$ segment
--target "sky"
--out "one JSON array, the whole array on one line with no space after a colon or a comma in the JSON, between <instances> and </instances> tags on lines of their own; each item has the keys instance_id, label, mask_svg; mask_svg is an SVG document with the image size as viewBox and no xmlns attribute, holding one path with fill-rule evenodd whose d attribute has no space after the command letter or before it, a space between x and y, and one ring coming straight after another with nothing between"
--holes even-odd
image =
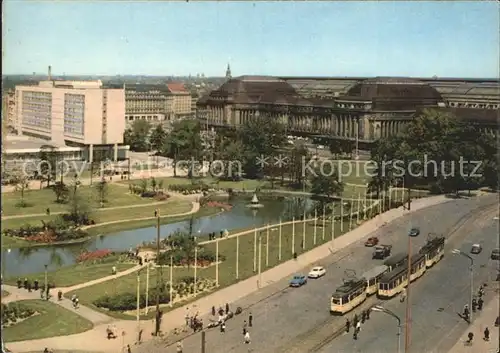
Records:
<instances>
[{"instance_id":1,"label":"sky","mask_svg":"<svg viewBox=\"0 0 500 353\"><path fill-rule=\"evenodd\" d=\"M3 5L3 74L19 74L46 73L50 64L55 75L140 75L177 76L203 74L207 76L223 76L229 62L233 76L249 75L300 76L371 76L460 77L499 78L499 2L309 2L178 2L74 1L68 0L54 1L4 0Z\"/></svg>"}]
</instances>

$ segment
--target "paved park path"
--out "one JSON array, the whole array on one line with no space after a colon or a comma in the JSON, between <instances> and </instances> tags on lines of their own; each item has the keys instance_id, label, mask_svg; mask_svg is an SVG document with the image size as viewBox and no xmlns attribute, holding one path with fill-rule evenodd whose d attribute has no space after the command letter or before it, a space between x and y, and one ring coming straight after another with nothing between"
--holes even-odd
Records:
<instances>
[{"instance_id":1,"label":"paved park path","mask_svg":"<svg viewBox=\"0 0 500 353\"><path fill-rule=\"evenodd\" d=\"M283 278L287 277L291 274L322 259L352 243L359 241L375 230L400 217L423 208L450 201L445 195L413 200L411 212L402 207L391 210L362 224L358 227L334 241L320 246L299 256L297 260L290 260L262 273L262 282L258 283L259 276L255 276L210 294L188 305L197 308L201 315L208 313L214 303L231 303ZM11 343L7 346L15 352L24 352L35 351L41 347L49 347L53 349L72 349L76 350L95 349L106 352L120 352L122 348L122 339L114 340L107 340L105 331L108 324L104 323L97 325L91 330L79 334ZM138 326L137 322L130 320L118 320L113 322L119 331L125 334L123 340L125 344L132 344L136 341L138 329L144 329L143 339L148 339L154 328L154 322L150 320L140 321ZM175 328L181 326L184 320L185 308L181 307L165 313L162 322L162 332L169 332Z\"/></svg>"}]
</instances>

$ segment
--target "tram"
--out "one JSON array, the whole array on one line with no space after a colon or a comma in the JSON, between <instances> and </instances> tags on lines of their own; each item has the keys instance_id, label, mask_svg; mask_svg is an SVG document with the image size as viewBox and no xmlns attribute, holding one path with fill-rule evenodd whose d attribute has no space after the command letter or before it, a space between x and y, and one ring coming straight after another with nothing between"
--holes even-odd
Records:
<instances>
[{"instance_id":1,"label":"tram","mask_svg":"<svg viewBox=\"0 0 500 353\"><path fill-rule=\"evenodd\" d=\"M444 255L444 250L445 236L438 236L440 237L435 237L428 240L426 244L420 249L419 253L425 255L426 268L430 268L431 267L442 259Z\"/></svg>"},{"instance_id":2,"label":"tram","mask_svg":"<svg viewBox=\"0 0 500 353\"><path fill-rule=\"evenodd\" d=\"M408 255L407 253L398 253L392 256L384 262L384 265L388 267L390 272L399 267L402 265L407 261Z\"/></svg>"},{"instance_id":3,"label":"tram","mask_svg":"<svg viewBox=\"0 0 500 353\"><path fill-rule=\"evenodd\" d=\"M367 296L367 283L366 279L363 278L359 279L355 279L347 281L341 286L337 288L331 299L331 303L330 314L340 314L342 315L352 310L366 300Z\"/></svg>"},{"instance_id":4,"label":"tram","mask_svg":"<svg viewBox=\"0 0 500 353\"><path fill-rule=\"evenodd\" d=\"M363 274L362 277L366 280L367 286L366 291L367 295L371 295L377 293L379 287L378 284L381 277L388 272L389 272L389 267L385 265L382 265L375 267L368 271Z\"/></svg>"},{"instance_id":5,"label":"tram","mask_svg":"<svg viewBox=\"0 0 500 353\"><path fill-rule=\"evenodd\" d=\"M385 299L392 298L401 292L408 284L408 267L407 263L403 263L402 265L396 268L382 277L379 281L378 297ZM426 270L426 261L425 263L426 256L423 254L415 254L411 259L411 265L410 280L411 282L422 276Z\"/></svg>"}]
</instances>

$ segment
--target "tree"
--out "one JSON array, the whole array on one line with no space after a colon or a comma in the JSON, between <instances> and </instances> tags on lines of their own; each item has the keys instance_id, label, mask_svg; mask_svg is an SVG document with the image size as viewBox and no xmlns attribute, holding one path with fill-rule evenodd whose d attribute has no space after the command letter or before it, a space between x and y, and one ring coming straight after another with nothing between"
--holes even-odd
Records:
<instances>
[{"instance_id":1,"label":"tree","mask_svg":"<svg viewBox=\"0 0 500 353\"><path fill-rule=\"evenodd\" d=\"M99 201L100 206L104 208L104 203L108 202L107 201L107 196L109 191L109 187L107 182L105 178L102 178L99 182L95 184L95 190L96 190Z\"/></svg>"},{"instance_id":2,"label":"tree","mask_svg":"<svg viewBox=\"0 0 500 353\"><path fill-rule=\"evenodd\" d=\"M151 133L149 140L153 148L157 151L162 151L168 134L166 132L161 124L158 124L154 130Z\"/></svg>"},{"instance_id":3,"label":"tree","mask_svg":"<svg viewBox=\"0 0 500 353\"><path fill-rule=\"evenodd\" d=\"M14 184L15 190L17 193L18 191L20 195L20 199L19 201L16 205L17 207L24 208L28 206L28 204L25 200L25 193L29 188L29 178L25 175L23 171L15 171L12 175L12 183Z\"/></svg>"},{"instance_id":4,"label":"tree","mask_svg":"<svg viewBox=\"0 0 500 353\"><path fill-rule=\"evenodd\" d=\"M188 176L191 178L195 176L201 166L200 162L202 155L202 140L200 134L201 130L199 122L196 120L180 120L173 123L172 129L165 142L163 151L160 154L172 159L174 164L174 178L177 174L178 162L183 161L183 166L188 169Z\"/></svg>"},{"instance_id":5,"label":"tree","mask_svg":"<svg viewBox=\"0 0 500 353\"><path fill-rule=\"evenodd\" d=\"M224 140L219 157L220 167L222 167L222 170L213 170L210 168L211 172L216 172L219 179L226 180L239 180L242 176L242 165L245 164L244 157L244 146L241 141Z\"/></svg>"},{"instance_id":6,"label":"tree","mask_svg":"<svg viewBox=\"0 0 500 353\"><path fill-rule=\"evenodd\" d=\"M152 177L150 179L151 187L154 193L155 191L156 193L158 186L158 184L156 178Z\"/></svg>"},{"instance_id":7,"label":"tree","mask_svg":"<svg viewBox=\"0 0 500 353\"><path fill-rule=\"evenodd\" d=\"M49 145L44 145L40 147L39 155L40 161L40 167L38 172L42 174L40 176L46 179L47 183L47 188L50 184L51 180L55 181L57 173L57 150L55 146Z\"/></svg>"},{"instance_id":8,"label":"tree","mask_svg":"<svg viewBox=\"0 0 500 353\"><path fill-rule=\"evenodd\" d=\"M304 187L307 180L306 179L305 171L303 166L311 161L311 154L305 144L301 142L295 142L293 147L289 155L288 172L291 183L296 186L300 187Z\"/></svg>"},{"instance_id":9,"label":"tree","mask_svg":"<svg viewBox=\"0 0 500 353\"><path fill-rule=\"evenodd\" d=\"M244 170L247 177L252 178L262 177L264 167L256 163L257 158L268 157L272 159L275 151L283 148L287 142L284 125L280 121L268 116L259 115L245 122L238 132L238 137L245 149L245 161Z\"/></svg>"},{"instance_id":10,"label":"tree","mask_svg":"<svg viewBox=\"0 0 500 353\"><path fill-rule=\"evenodd\" d=\"M56 202L59 203L65 203L68 201L69 195L69 190L67 186L64 183L60 182L56 182L53 187L53 190L56 196Z\"/></svg>"},{"instance_id":11,"label":"tree","mask_svg":"<svg viewBox=\"0 0 500 353\"><path fill-rule=\"evenodd\" d=\"M80 182L75 178L74 182L70 190L69 196L68 207L68 218L77 226L88 223L90 219L91 211L87 198L81 195L78 189Z\"/></svg>"},{"instance_id":12,"label":"tree","mask_svg":"<svg viewBox=\"0 0 500 353\"><path fill-rule=\"evenodd\" d=\"M319 204L318 206L321 211L326 204L330 203L334 196L338 196L341 195L344 189L344 185L339 179L338 171L333 167L333 164L331 164L331 170L325 170L328 168L323 168L323 170L317 166L314 170L314 172L311 176L311 192L313 195L313 199L318 200Z\"/></svg>"},{"instance_id":13,"label":"tree","mask_svg":"<svg viewBox=\"0 0 500 353\"><path fill-rule=\"evenodd\" d=\"M194 237L179 230L177 230L166 239L165 242L172 252L174 252L182 254L188 265L188 269L192 262L194 262L195 248L198 247L197 243Z\"/></svg>"},{"instance_id":14,"label":"tree","mask_svg":"<svg viewBox=\"0 0 500 353\"><path fill-rule=\"evenodd\" d=\"M148 180L146 179L141 179L139 186L141 193L143 193L147 192L148 188Z\"/></svg>"},{"instance_id":15,"label":"tree","mask_svg":"<svg viewBox=\"0 0 500 353\"><path fill-rule=\"evenodd\" d=\"M149 151L151 146L150 147L148 137L150 134L151 126L149 122L145 120L136 120L132 123L131 127L126 130L124 134L124 144L130 145L130 149L133 151L142 152Z\"/></svg>"},{"instance_id":16,"label":"tree","mask_svg":"<svg viewBox=\"0 0 500 353\"><path fill-rule=\"evenodd\" d=\"M459 120L450 114L437 110L424 110L419 116L415 117L402 134L379 140L372 151L372 158L378 165L376 176L372 178L369 188L373 191L380 192L397 180L401 180L408 189L415 185L426 185L438 192L453 192L457 194L459 190L470 189L484 183L486 179L472 174L474 163L467 161L483 161L482 165L487 169L496 164L488 162L495 158L496 150L490 138L480 131L479 127ZM402 162L403 173L393 164L387 162L392 160ZM481 167L476 173L490 173Z\"/></svg>"}]
</instances>

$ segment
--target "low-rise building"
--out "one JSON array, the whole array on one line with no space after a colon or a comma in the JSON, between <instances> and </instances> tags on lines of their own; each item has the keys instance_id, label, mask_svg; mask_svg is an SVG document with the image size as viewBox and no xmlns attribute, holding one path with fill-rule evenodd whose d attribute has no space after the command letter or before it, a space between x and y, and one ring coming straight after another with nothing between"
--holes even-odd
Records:
<instances>
[{"instance_id":1,"label":"low-rise building","mask_svg":"<svg viewBox=\"0 0 500 353\"><path fill-rule=\"evenodd\" d=\"M458 118L476 123L486 132L497 135L499 131L497 119L498 107L491 95L494 89L481 90L481 98L485 102L474 102L475 97L469 96L462 98L468 101L469 108L455 108L449 94L446 99L433 84L420 79L389 77L380 77L368 79L346 78L339 79L281 78L262 76L244 76L230 79L220 87L198 100L198 117L206 128L213 126L237 127L258 115L281 121L285 126L288 135L304 136L357 141L362 148L381 138L398 133L424 108L442 109L453 113Z\"/></svg>"}]
</instances>

